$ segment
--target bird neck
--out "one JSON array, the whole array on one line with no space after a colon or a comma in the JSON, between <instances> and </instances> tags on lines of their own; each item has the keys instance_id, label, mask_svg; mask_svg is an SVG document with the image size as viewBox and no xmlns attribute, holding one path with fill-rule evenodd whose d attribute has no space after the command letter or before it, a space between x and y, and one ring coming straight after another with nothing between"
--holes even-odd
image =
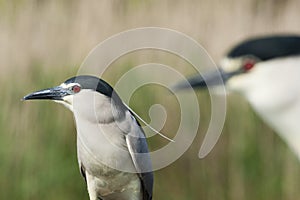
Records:
<instances>
[{"instance_id":1,"label":"bird neck","mask_svg":"<svg viewBox=\"0 0 300 200\"><path fill-rule=\"evenodd\" d=\"M126 108L120 99L116 96L109 97L104 95L97 92L83 92L75 96L74 95L73 106L73 112L76 118L81 118L81 120L85 120L94 123L100 123L104 124L111 123L115 121L121 121L125 116Z\"/></svg>"}]
</instances>

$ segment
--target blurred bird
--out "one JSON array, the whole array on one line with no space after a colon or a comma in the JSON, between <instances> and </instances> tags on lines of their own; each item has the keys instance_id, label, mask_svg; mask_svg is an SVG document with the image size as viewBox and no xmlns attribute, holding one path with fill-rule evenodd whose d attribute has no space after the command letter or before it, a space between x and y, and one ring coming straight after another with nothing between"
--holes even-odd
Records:
<instances>
[{"instance_id":1,"label":"blurred bird","mask_svg":"<svg viewBox=\"0 0 300 200\"><path fill-rule=\"evenodd\" d=\"M43 99L50 100L63 104L73 112L76 124L77 132L77 146L78 160L81 173L86 181L90 199L95 200L152 200L153 178L152 167L147 144L144 133L142 129L129 108L125 105L109 84L99 78L91 76L77 76L67 80L59 86L39 91L29 94L22 99L27 100Z\"/></svg>"},{"instance_id":2,"label":"blurred bird","mask_svg":"<svg viewBox=\"0 0 300 200\"><path fill-rule=\"evenodd\" d=\"M294 35L278 35L276 36L270 36L253 38L245 41L232 48L224 59L220 63L220 67L217 71L212 71L191 77L188 81L177 83L174 88L178 90L191 87L196 88L204 88L208 86L214 86L224 83L228 91L238 92L245 97L256 112L261 116L263 120L271 126L290 147L300 159L300 65L300 36ZM219 77L223 80L218 82Z\"/></svg>"}]
</instances>

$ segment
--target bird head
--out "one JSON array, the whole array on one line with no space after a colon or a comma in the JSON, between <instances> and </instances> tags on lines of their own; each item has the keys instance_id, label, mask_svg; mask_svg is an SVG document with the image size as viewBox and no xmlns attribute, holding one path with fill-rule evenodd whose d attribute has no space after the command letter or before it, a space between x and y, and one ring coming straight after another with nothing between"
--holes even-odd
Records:
<instances>
[{"instance_id":1,"label":"bird head","mask_svg":"<svg viewBox=\"0 0 300 200\"><path fill-rule=\"evenodd\" d=\"M218 70L212 71L191 77L186 81L177 83L174 88L178 90L192 87L195 88L205 88L208 86L215 86L224 83L227 89L242 92L247 92L254 88L261 87L263 83L271 84L275 85L281 81L280 78L284 73L284 71L288 71L287 63L292 61L286 59L296 57L300 55L300 36L288 35L278 35L276 36L269 36L253 38L242 42L231 49L227 54L224 59L221 60ZM287 70L281 70L283 66ZM289 71L290 74L294 72ZM223 81L217 81L221 79Z\"/></svg>"},{"instance_id":2,"label":"bird head","mask_svg":"<svg viewBox=\"0 0 300 200\"><path fill-rule=\"evenodd\" d=\"M80 112L80 116L93 121L97 119L98 120L113 120L114 117L121 115L121 111L125 109L124 105L119 97L110 85L103 80L93 76L85 75L70 78L63 83L58 86L37 91L29 94L24 97L23 96L23 100L52 100L65 106L69 109L75 114ZM116 114L111 112L116 111Z\"/></svg>"}]
</instances>

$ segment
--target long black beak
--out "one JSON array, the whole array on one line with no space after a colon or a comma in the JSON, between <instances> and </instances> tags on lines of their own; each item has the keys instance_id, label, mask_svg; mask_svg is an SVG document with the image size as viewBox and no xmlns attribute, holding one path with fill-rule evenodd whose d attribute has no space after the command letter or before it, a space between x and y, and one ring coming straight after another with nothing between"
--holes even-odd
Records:
<instances>
[{"instance_id":1,"label":"long black beak","mask_svg":"<svg viewBox=\"0 0 300 200\"><path fill-rule=\"evenodd\" d=\"M68 95L68 93L66 89L58 86L59 87L55 87L42 90L34 92L25 96L24 96L22 100L42 100L40 99L49 100L62 100L63 97L67 95Z\"/></svg>"},{"instance_id":2,"label":"long black beak","mask_svg":"<svg viewBox=\"0 0 300 200\"><path fill-rule=\"evenodd\" d=\"M238 72L234 72L228 73L219 68L218 70L208 72L204 74L198 74L187 79L188 80L178 82L178 83L173 86L173 89L176 91L189 88L206 88L212 86L216 86L225 84L227 80L237 73Z\"/></svg>"}]
</instances>

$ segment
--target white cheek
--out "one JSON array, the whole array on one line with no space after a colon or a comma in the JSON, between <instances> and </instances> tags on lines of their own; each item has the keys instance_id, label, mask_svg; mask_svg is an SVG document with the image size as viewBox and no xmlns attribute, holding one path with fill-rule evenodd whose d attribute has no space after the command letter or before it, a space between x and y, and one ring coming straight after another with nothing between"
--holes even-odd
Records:
<instances>
[{"instance_id":1,"label":"white cheek","mask_svg":"<svg viewBox=\"0 0 300 200\"><path fill-rule=\"evenodd\" d=\"M226 58L222 60L221 59L220 65L225 72L231 72L235 71L239 69L242 63L240 62L243 62L239 59L234 59Z\"/></svg>"},{"instance_id":2,"label":"white cheek","mask_svg":"<svg viewBox=\"0 0 300 200\"><path fill-rule=\"evenodd\" d=\"M69 96L65 96L63 99L63 101L54 101L63 105L67 108L73 112L73 95L67 95Z\"/></svg>"},{"instance_id":3,"label":"white cheek","mask_svg":"<svg viewBox=\"0 0 300 200\"><path fill-rule=\"evenodd\" d=\"M73 95L67 95L69 96L65 96L63 99L65 102L71 105L73 105L73 99L74 99Z\"/></svg>"},{"instance_id":4,"label":"white cheek","mask_svg":"<svg viewBox=\"0 0 300 200\"><path fill-rule=\"evenodd\" d=\"M256 80L260 77L255 77L254 73L250 72L249 73L236 75L231 78L226 82L226 86L229 90L242 93L248 92L252 87L256 87Z\"/></svg>"}]
</instances>

